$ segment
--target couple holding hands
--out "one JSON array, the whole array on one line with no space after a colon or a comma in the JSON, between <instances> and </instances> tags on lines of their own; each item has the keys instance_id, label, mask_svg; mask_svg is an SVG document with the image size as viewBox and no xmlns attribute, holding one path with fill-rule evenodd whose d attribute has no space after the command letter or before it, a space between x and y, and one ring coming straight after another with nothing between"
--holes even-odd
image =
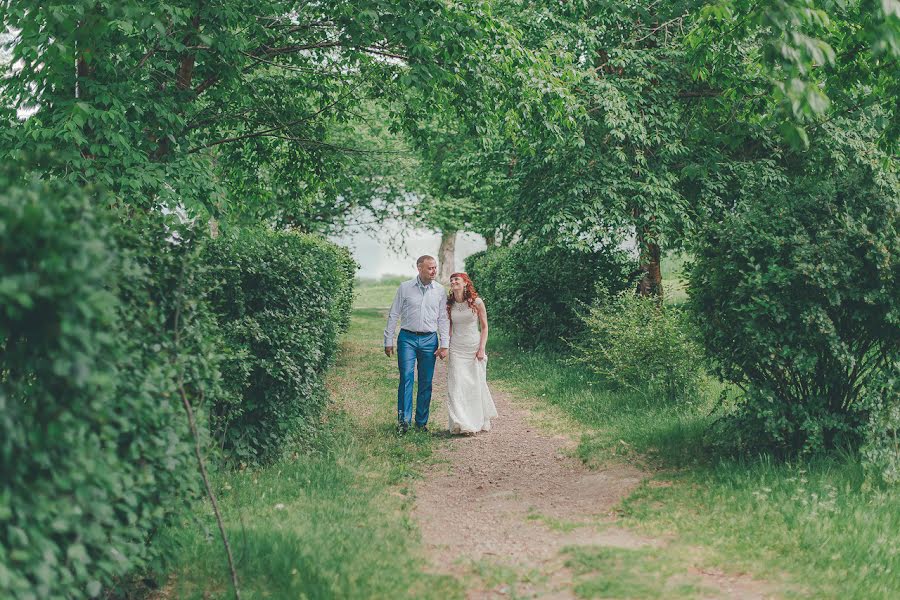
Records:
<instances>
[{"instance_id":1,"label":"couple holding hands","mask_svg":"<svg viewBox=\"0 0 900 600\"><path fill-rule=\"evenodd\" d=\"M433 257L425 255L417 259L418 275L413 279L403 282L398 289L390 309L384 335L384 353L390 357L396 351L400 375L398 391L398 433L405 434L411 425L414 376L418 375L418 390L416 399L415 428L427 432L434 370L437 358L448 358L448 398L449 430L451 434L473 434L479 431L490 431L492 418L498 415L486 381L487 358L485 351L488 333L487 317L484 303L466 273L454 273L450 279L450 293L446 294L443 286L436 281L437 263ZM400 331L395 344L395 332L399 320Z\"/></svg>"}]
</instances>

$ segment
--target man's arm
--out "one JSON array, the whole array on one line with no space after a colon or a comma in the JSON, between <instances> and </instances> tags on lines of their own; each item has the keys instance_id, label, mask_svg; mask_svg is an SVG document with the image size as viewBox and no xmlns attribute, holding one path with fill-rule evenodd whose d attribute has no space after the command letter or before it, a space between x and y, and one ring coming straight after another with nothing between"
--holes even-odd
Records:
<instances>
[{"instance_id":1,"label":"man's arm","mask_svg":"<svg viewBox=\"0 0 900 600\"><path fill-rule=\"evenodd\" d=\"M387 323L384 333L384 351L387 356L391 356L393 352L394 342L394 337L397 323L399 319L402 300L402 285L397 291L389 311Z\"/></svg>"}]
</instances>

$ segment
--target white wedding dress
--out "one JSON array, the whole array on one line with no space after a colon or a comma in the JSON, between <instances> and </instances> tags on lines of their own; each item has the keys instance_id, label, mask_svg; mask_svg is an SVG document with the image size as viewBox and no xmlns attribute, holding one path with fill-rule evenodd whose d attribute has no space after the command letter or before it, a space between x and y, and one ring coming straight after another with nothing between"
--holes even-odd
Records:
<instances>
[{"instance_id":1,"label":"white wedding dress","mask_svg":"<svg viewBox=\"0 0 900 600\"><path fill-rule=\"evenodd\" d=\"M476 354L480 344L480 335L477 316L468 306L466 302L454 303L452 310L452 321L449 348L448 383L448 393L449 431L454 434L491 430L491 419L497 416L496 408L486 382L486 373L487 359L477 361ZM481 303L480 297L476 302Z\"/></svg>"}]
</instances>

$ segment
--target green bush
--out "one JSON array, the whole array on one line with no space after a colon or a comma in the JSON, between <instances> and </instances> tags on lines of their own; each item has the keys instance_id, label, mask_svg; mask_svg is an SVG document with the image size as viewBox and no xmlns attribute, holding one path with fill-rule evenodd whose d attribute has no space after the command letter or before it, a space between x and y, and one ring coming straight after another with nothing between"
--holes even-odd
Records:
<instances>
[{"instance_id":1,"label":"green bush","mask_svg":"<svg viewBox=\"0 0 900 600\"><path fill-rule=\"evenodd\" d=\"M0 321L0 471L0 596L5 598L94 597L159 554L152 535L196 496L197 478L190 437L177 386L182 379L192 401L215 386L216 365L206 333L212 322L191 305L183 268L190 263L189 243L176 246L166 241L173 231L158 220L141 222L142 238L131 238L103 208L103 199L89 198L79 192L38 184L11 189L0 196Z\"/></svg>"},{"instance_id":2,"label":"green bush","mask_svg":"<svg viewBox=\"0 0 900 600\"><path fill-rule=\"evenodd\" d=\"M466 269L480 295L484 297L491 322L500 326L520 343L527 346L556 345L563 338L572 338L584 327L577 313L583 305L592 303L598 295L604 296L618 293L629 286L629 274L635 271L635 265L622 250L607 247L590 253L558 247L546 247L534 241L495 248L470 256L466 261Z\"/></svg>"},{"instance_id":3,"label":"green bush","mask_svg":"<svg viewBox=\"0 0 900 600\"><path fill-rule=\"evenodd\" d=\"M865 430L865 441L861 451L864 466L869 479L881 484L892 485L900 485L900 359L885 371L866 394L865 403L870 417Z\"/></svg>"},{"instance_id":4,"label":"green bush","mask_svg":"<svg viewBox=\"0 0 900 600\"><path fill-rule=\"evenodd\" d=\"M210 276L217 280L210 297L225 340L226 364L224 368L226 393L211 407L212 433L224 450L227 459L246 463L269 460L278 456L288 440L315 426L326 400L323 377L337 349L337 335L348 326L356 267L347 250L314 236L265 230L250 230L219 238L209 245L205 254Z\"/></svg>"},{"instance_id":5,"label":"green bush","mask_svg":"<svg viewBox=\"0 0 900 600\"><path fill-rule=\"evenodd\" d=\"M638 296L631 292L623 292L614 297L600 299L582 315L586 330L584 335L574 346L577 352L576 360L609 383L638 392L650 399L662 399L672 401L692 398L698 393L701 374L702 351L692 336L689 323L680 309L661 305L657 298Z\"/></svg>"},{"instance_id":6,"label":"green bush","mask_svg":"<svg viewBox=\"0 0 900 600\"><path fill-rule=\"evenodd\" d=\"M746 391L737 418L749 440L788 451L806 451L858 443L869 415L862 399L874 380L896 361L900 340L900 237L898 230L900 187L892 173L879 171L868 158L857 163L832 165L823 159L820 170L794 175L786 185L772 186L747 195L723 221L707 228L698 246L689 284L690 305L708 355L716 362L718 374Z\"/></svg>"}]
</instances>

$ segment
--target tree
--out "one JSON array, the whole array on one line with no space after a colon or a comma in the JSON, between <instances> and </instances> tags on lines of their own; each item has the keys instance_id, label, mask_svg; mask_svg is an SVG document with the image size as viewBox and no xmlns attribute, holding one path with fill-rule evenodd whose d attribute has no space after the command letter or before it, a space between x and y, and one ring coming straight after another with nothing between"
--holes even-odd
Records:
<instances>
[{"instance_id":1,"label":"tree","mask_svg":"<svg viewBox=\"0 0 900 600\"><path fill-rule=\"evenodd\" d=\"M660 259L664 250L677 249L728 209L729 182L734 176L767 178L778 165L813 160L802 153L805 141L834 118L867 110L878 116L873 122L886 149L895 145L897 83L886 73L894 60L898 23L892 11L863 2L832 6L828 15L801 3L720 2L701 6L676 0L667 2L573 3L525 8L507 4L522 32L523 44L537 54L551 45L556 51L548 60L568 85L572 106L568 113L545 112L517 122L518 130L503 130L516 165L511 173L518 195L504 207L511 228L525 238L538 238L568 245L588 247L630 234L637 240L641 256L641 294L661 291ZM834 68L822 68L831 54L834 49ZM785 52L786 63L779 62L773 48Z\"/></svg>"},{"instance_id":2,"label":"tree","mask_svg":"<svg viewBox=\"0 0 900 600\"><path fill-rule=\"evenodd\" d=\"M161 204L207 210L214 215L232 212L224 206L243 201L228 194L250 192L251 213L262 204L287 201L304 208L293 212L307 222L328 221L332 215L326 185L357 149L333 143L329 138L365 99L400 95L400 90L415 89L421 110L436 110L450 102L466 102L466 85L490 77L490 60L496 59L495 22L480 3L445 4L409 0L387 3L376 0L303 4L280 0L247 3L230 0L159 3L80 0L64 3L3 0L2 25L16 35L8 46L15 68L2 83L3 104L14 109L38 108L28 120L14 121L3 133L3 160L21 160L26 153L57 156L48 174L76 182L99 182L113 190L121 202L143 209ZM338 194L329 198L338 202L349 197Z\"/></svg>"}]
</instances>

